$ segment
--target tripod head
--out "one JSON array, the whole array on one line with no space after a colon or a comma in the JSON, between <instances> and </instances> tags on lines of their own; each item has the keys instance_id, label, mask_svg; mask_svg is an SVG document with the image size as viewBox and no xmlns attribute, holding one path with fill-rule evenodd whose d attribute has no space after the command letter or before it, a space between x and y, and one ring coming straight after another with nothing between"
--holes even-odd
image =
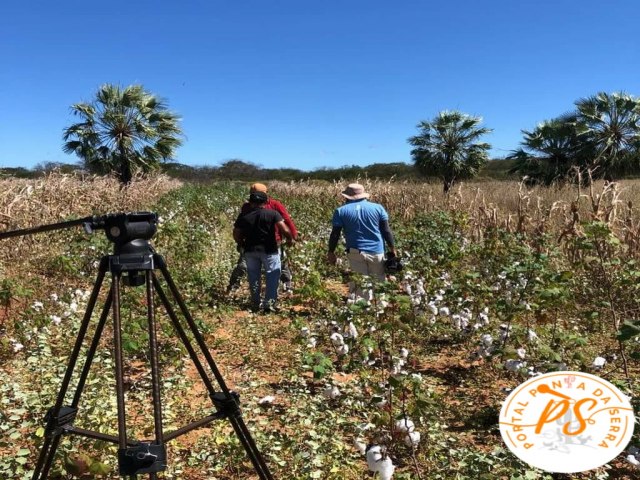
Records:
<instances>
[{"instance_id":1,"label":"tripod head","mask_svg":"<svg viewBox=\"0 0 640 480\"><path fill-rule=\"evenodd\" d=\"M131 286L140 284L139 270L147 269L148 258L154 253L150 241L157 231L158 215L153 212L133 212L131 213L117 213L98 216L91 216L75 220L39 226L27 229L16 230L5 232L0 232L0 240L13 237L21 236L73 227L83 225L86 232L90 234L98 230L104 230L107 238L114 244L114 256L118 258L112 263L117 266L116 270L128 272L128 282Z\"/></svg>"}]
</instances>

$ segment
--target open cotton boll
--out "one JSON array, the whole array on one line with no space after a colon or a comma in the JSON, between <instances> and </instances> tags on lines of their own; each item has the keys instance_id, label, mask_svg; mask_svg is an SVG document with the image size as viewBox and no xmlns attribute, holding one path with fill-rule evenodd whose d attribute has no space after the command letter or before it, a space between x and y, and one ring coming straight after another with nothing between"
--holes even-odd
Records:
<instances>
[{"instance_id":1,"label":"open cotton boll","mask_svg":"<svg viewBox=\"0 0 640 480\"><path fill-rule=\"evenodd\" d=\"M338 398L341 394L341 393L337 386L327 386L323 392L323 396L328 399L332 400Z\"/></svg>"},{"instance_id":2,"label":"open cotton boll","mask_svg":"<svg viewBox=\"0 0 640 480\"><path fill-rule=\"evenodd\" d=\"M417 446L420 442L421 436L420 432L413 430L415 431L408 432L404 439L404 442L407 446L412 448Z\"/></svg>"},{"instance_id":3,"label":"open cotton boll","mask_svg":"<svg viewBox=\"0 0 640 480\"><path fill-rule=\"evenodd\" d=\"M388 457L383 460L379 462L380 464L378 471L380 475L380 480L389 480L392 478L395 468L392 462L391 458Z\"/></svg>"},{"instance_id":4,"label":"open cotton boll","mask_svg":"<svg viewBox=\"0 0 640 480\"><path fill-rule=\"evenodd\" d=\"M349 346L346 344L344 344L337 347L336 346L336 351L338 355L342 356L347 355L349 351Z\"/></svg>"},{"instance_id":5,"label":"open cotton boll","mask_svg":"<svg viewBox=\"0 0 640 480\"><path fill-rule=\"evenodd\" d=\"M518 348L516 351L517 354L519 358L524 359L526 356L526 350L523 348Z\"/></svg>"},{"instance_id":6,"label":"open cotton boll","mask_svg":"<svg viewBox=\"0 0 640 480\"><path fill-rule=\"evenodd\" d=\"M310 334L310 329L307 327L303 327L300 332L301 336L304 338L308 337Z\"/></svg>"},{"instance_id":7,"label":"open cotton boll","mask_svg":"<svg viewBox=\"0 0 640 480\"><path fill-rule=\"evenodd\" d=\"M439 314L442 316L448 316L450 315L450 311L448 307L443 307L439 309Z\"/></svg>"},{"instance_id":8,"label":"open cotton boll","mask_svg":"<svg viewBox=\"0 0 640 480\"><path fill-rule=\"evenodd\" d=\"M345 343L342 335L336 332L335 332L330 335L330 339L333 345L335 346L339 346Z\"/></svg>"},{"instance_id":9,"label":"open cotton boll","mask_svg":"<svg viewBox=\"0 0 640 480\"><path fill-rule=\"evenodd\" d=\"M366 457L369 470L374 472L378 472L379 470L382 459L382 451L380 446L374 445L369 448L366 452Z\"/></svg>"},{"instance_id":10,"label":"open cotton boll","mask_svg":"<svg viewBox=\"0 0 640 480\"><path fill-rule=\"evenodd\" d=\"M596 368L601 368L605 365L606 361L606 359L598 356L598 357L595 358L592 364L593 367Z\"/></svg>"},{"instance_id":11,"label":"open cotton boll","mask_svg":"<svg viewBox=\"0 0 640 480\"><path fill-rule=\"evenodd\" d=\"M366 453L366 449L367 445L362 439L358 438L357 438L355 439L354 440L354 445L357 450L361 455L365 455Z\"/></svg>"},{"instance_id":12,"label":"open cotton boll","mask_svg":"<svg viewBox=\"0 0 640 480\"><path fill-rule=\"evenodd\" d=\"M265 406L270 405L274 402L275 398L274 396L265 396L258 401L258 404L261 405Z\"/></svg>"},{"instance_id":13,"label":"open cotton boll","mask_svg":"<svg viewBox=\"0 0 640 480\"><path fill-rule=\"evenodd\" d=\"M401 348L400 351L400 355L402 359L407 359L407 358L409 354L409 350L405 348Z\"/></svg>"},{"instance_id":14,"label":"open cotton boll","mask_svg":"<svg viewBox=\"0 0 640 480\"><path fill-rule=\"evenodd\" d=\"M508 371L515 372L519 371L521 368L525 366L525 363L519 360L514 359L510 359L505 362L505 367Z\"/></svg>"},{"instance_id":15,"label":"open cotton boll","mask_svg":"<svg viewBox=\"0 0 640 480\"><path fill-rule=\"evenodd\" d=\"M317 339L315 337L311 337L308 342L307 346L311 348L315 347L317 343Z\"/></svg>"},{"instance_id":16,"label":"open cotton boll","mask_svg":"<svg viewBox=\"0 0 640 480\"><path fill-rule=\"evenodd\" d=\"M412 432L415 428L414 422L408 418L406 417L396 421L395 426L398 431L408 433L408 432Z\"/></svg>"},{"instance_id":17,"label":"open cotton boll","mask_svg":"<svg viewBox=\"0 0 640 480\"><path fill-rule=\"evenodd\" d=\"M636 467L640 467L640 461L633 455L628 455L626 458L627 461L632 465Z\"/></svg>"},{"instance_id":18,"label":"open cotton boll","mask_svg":"<svg viewBox=\"0 0 640 480\"><path fill-rule=\"evenodd\" d=\"M356 339L358 338L358 332L353 322L349 322L348 329L349 334L351 338Z\"/></svg>"}]
</instances>

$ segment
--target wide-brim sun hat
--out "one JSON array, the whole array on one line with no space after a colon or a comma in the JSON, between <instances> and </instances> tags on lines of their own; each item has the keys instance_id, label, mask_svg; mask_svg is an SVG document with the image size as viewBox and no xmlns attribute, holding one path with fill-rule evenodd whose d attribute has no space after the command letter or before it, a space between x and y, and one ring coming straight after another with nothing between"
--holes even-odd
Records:
<instances>
[{"instance_id":1,"label":"wide-brim sun hat","mask_svg":"<svg viewBox=\"0 0 640 480\"><path fill-rule=\"evenodd\" d=\"M369 198L369 193L365 192L363 185L356 183L352 183L347 186L344 191L341 192L341 195L347 199L352 200L357 200L367 198Z\"/></svg>"}]
</instances>

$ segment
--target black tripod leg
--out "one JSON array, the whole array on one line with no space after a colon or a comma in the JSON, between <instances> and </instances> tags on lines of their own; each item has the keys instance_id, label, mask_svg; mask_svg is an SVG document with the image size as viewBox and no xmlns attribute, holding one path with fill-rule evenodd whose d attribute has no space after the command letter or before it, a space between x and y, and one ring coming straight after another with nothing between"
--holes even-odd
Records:
<instances>
[{"instance_id":1,"label":"black tripod leg","mask_svg":"<svg viewBox=\"0 0 640 480\"><path fill-rule=\"evenodd\" d=\"M162 411L159 366L157 353L158 347L154 307L153 284L152 279L155 276L151 270L147 270L145 275L146 281L146 293L149 341L149 352L152 380L152 393L154 413L155 440L157 445L163 445Z\"/></svg>"},{"instance_id":2,"label":"black tripod leg","mask_svg":"<svg viewBox=\"0 0 640 480\"><path fill-rule=\"evenodd\" d=\"M114 354L116 374L116 393L118 417L119 447L122 450L127 448L126 418L124 392L124 383L121 324L120 311L120 291L121 273L112 273L112 284L113 320Z\"/></svg>"},{"instance_id":3,"label":"black tripod leg","mask_svg":"<svg viewBox=\"0 0 640 480\"><path fill-rule=\"evenodd\" d=\"M66 371L54 406L50 410L48 414L48 422L45 432L45 439L40 451L37 463L32 476L32 480L46 479L51 466L62 435L63 431L57 423L73 373L91 318L105 275L105 269L106 261L103 259L79 330L74 347L70 356Z\"/></svg>"},{"instance_id":4,"label":"black tripod leg","mask_svg":"<svg viewBox=\"0 0 640 480\"><path fill-rule=\"evenodd\" d=\"M173 296L177 303L192 333L210 368L227 400L235 402L234 398L227 386L200 332L170 274L163 259L155 263L160 266L159 267ZM272 480L272 476L261 454L239 412L239 406L235 406L236 414L228 416L255 469L261 479L266 480Z\"/></svg>"}]
</instances>

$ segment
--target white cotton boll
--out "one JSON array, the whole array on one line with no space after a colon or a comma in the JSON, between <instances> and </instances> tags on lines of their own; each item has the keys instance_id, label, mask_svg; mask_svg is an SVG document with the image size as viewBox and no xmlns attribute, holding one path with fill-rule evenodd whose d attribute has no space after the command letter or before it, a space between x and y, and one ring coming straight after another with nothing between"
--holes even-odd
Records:
<instances>
[{"instance_id":1,"label":"white cotton boll","mask_svg":"<svg viewBox=\"0 0 640 480\"><path fill-rule=\"evenodd\" d=\"M448 307L443 307L439 309L439 314L442 316L448 316L450 315L450 311Z\"/></svg>"},{"instance_id":2,"label":"white cotton boll","mask_svg":"<svg viewBox=\"0 0 640 480\"><path fill-rule=\"evenodd\" d=\"M438 308L432 301L427 304L428 311L429 310L433 316L438 314Z\"/></svg>"},{"instance_id":3,"label":"white cotton boll","mask_svg":"<svg viewBox=\"0 0 640 480\"><path fill-rule=\"evenodd\" d=\"M421 436L420 432L414 430L414 431L410 432L405 436L404 441L405 445L406 445L411 448L418 446L420 442Z\"/></svg>"},{"instance_id":4,"label":"white cotton boll","mask_svg":"<svg viewBox=\"0 0 640 480\"><path fill-rule=\"evenodd\" d=\"M13 346L13 352L16 353L20 351L24 348L24 345L20 343L15 343Z\"/></svg>"},{"instance_id":5,"label":"white cotton boll","mask_svg":"<svg viewBox=\"0 0 640 480\"><path fill-rule=\"evenodd\" d=\"M628 455L626 458L627 461L632 465L636 467L640 467L640 462L636 457L635 455Z\"/></svg>"},{"instance_id":6,"label":"white cotton boll","mask_svg":"<svg viewBox=\"0 0 640 480\"><path fill-rule=\"evenodd\" d=\"M419 281L417 285L416 292L417 295L421 295L422 296L426 295L426 293L423 282L421 281Z\"/></svg>"},{"instance_id":7,"label":"white cotton boll","mask_svg":"<svg viewBox=\"0 0 640 480\"><path fill-rule=\"evenodd\" d=\"M388 457L380 462L379 461L380 465L378 471L380 474L380 480L391 480L395 469L391 459Z\"/></svg>"},{"instance_id":8,"label":"white cotton boll","mask_svg":"<svg viewBox=\"0 0 640 480\"><path fill-rule=\"evenodd\" d=\"M358 338L358 333L357 329L353 323L354 322L349 322L348 328L349 334L351 338L356 339Z\"/></svg>"},{"instance_id":9,"label":"white cotton boll","mask_svg":"<svg viewBox=\"0 0 640 480\"><path fill-rule=\"evenodd\" d=\"M43 307L43 303L39 301L37 301L33 303L32 306L33 309L38 311L42 309Z\"/></svg>"},{"instance_id":10,"label":"white cotton boll","mask_svg":"<svg viewBox=\"0 0 640 480\"><path fill-rule=\"evenodd\" d=\"M366 453L366 457L369 470L375 472L379 472L380 464L382 460L382 451L380 446L375 445L371 447Z\"/></svg>"},{"instance_id":11,"label":"white cotton boll","mask_svg":"<svg viewBox=\"0 0 640 480\"><path fill-rule=\"evenodd\" d=\"M526 350L523 348L518 348L516 351L517 354L519 358L524 359L526 355Z\"/></svg>"},{"instance_id":12,"label":"white cotton boll","mask_svg":"<svg viewBox=\"0 0 640 480\"><path fill-rule=\"evenodd\" d=\"M354 445L357 450L361 455L365 455L366 453L366 448L367 444L361 439L360 438L356 438L355 440L354 438Z\"/></svg>"},{"instance_id":13,"label":"white cotton boll","mask_svg":"<svg viewBox=\"0 0 640 480\"><path fill-rule=\"evenodd\" d=\"M406 417L396 421L395 426L398 431L406 433L413 431L415 428L413 421Z\"/></svg>"},{"instance_id":14,"label":"white cotton boll","mask_svg":"<svg viewBox=\"0 0 640 480\"><path fill-rule=\"evenodd\" d=\"M505 362L505 367L508 371L515 372L519 371L525 365L522 361L514 359L510 359Z\"/></svg>"},{"instance_id":15,"label":"white cotton boll","mask_svg":"<svg viewBox=\"0 0 640 480\"><path fill-rule=\"evenodd\" d=\"M307 346L311 348L313 348L315 347L317 343L317 339L315 337L311 337L308 342Z\"/></svg>"},{"instance_id":16,"label":"white cotton boll","mask_svg":"<svg viewBox=\"0 0 640 480\"><path fill-rule=\"evenodd\" d=\"M270 405L274 402L275 398L274 396L266 396L261 399L258 402L259 405L266 406Z\"/></svg>"},{"instance_id":17,"label":"white cotton boll","mask_svg":"<svg viewBox=\"0 0 640 480\"><path fill-rule=\"evenodd\" d=\"M78 310L78 306L76 302L71 302L69 305L69 310L72 312L76 312Z\"/></svg>"},{"instance_id":18,"label":"white cotton boll","mask_svg":"<svg viewBox=\"0 0 640 480\"><path fill-rule=\"evenodd\" d=\"M53 324L58 325L61 323L61 317L55 315L51 315L50 318Z\"/></svg>"},{"instance_id":19,"label":"white cotton boll","mask_svg":"<svg viewBox=\"0 0 640 480\"><path fill-rule=\"evenodd\" d=\"M481 342L485 347L489 347L492 345L493 341L493 337L489 334L485 334L481 336Z\"/></svg>"},{"instance_id":20,"label":"white cotton boll","mask_svg":"<svg viewBox=\"0 0 640 480\"><path fill-rule=\"evenodd\" d=\"M307 327L302 327L300 333L303 338L304 338L308 337L310 334L310 329Z\"/></svg>"},{"instance_id":21,"label":"white cotton boll","mask_svg":"<svg viewBox=\"0 0 640 480\"><path fill-rule=\"evenodd\" d=\"M407 295L411 295L412 293L412 286L410 284L406 284L404 288L404 290Z\"/></svg>"},{"instance_id":22,"label":"white cotton boll","mask_svg":"<svg viewBox=\"0 0 640 480\"><path fill-rule=\"evenodd\" d=\"M405 359L407 358L409 354L409 350L405 348L401 348L400 350L400 354L401 358Z\"/></svg>"},{"instance_id":23,"label":"white cotton boll","mask_svg":"<svg viewBox=\"0 0 640 480\"><path fill-rule=\"evenodd\" d=\"M605 365L606 361L606 359L598 356L598 357L595 358L592 364L593 367L596 368L601 368Z\"/></svg>"},{"instance_id":24,"label":"white cotton boll","mask_svg":"<svg viewBox=\"0 0 640 480\"><path fill-rule=\"evenodd\" d=\"M337 347L336 346L336 351L338 355L342 356L347 355L349 351L349 346L346 344L344 344Z\"/></svg>"},{"instance_id":25,"label":"white cotton boll","mask_svg":"<svg viewBox=\"0 0 640 480\"><path fill-rule=\"evenodd\" d=\"M344 344L344 340L342 335L336 332L335 332L331 334L330 339L333 345L336 347L340 346Z\"/></svg>"},{"instance_id":26,"label":"white cotton boll","mask_svg":"<svg viewBox=\"0 0 640 480\"><path fill-rule=\"evenodd\" d=\"M439 294L436 294L434 297L433 301L437 303L437 302L441 302L444 298L443 295Z\"/></svg>"},{"instance_id":27,"label":"white cotton boll","mask_svg":"<svg viewBox=\"0 0 640 480\"><path fill-rule=\"evenodd\" d=\"M323 392L324 397L331 400L338 398L341 394L341 393L337 386L327 386Z\"/></svg>"},{"instance_id":28,"label":"white cotton boll","mask_svg":"<svg viewBox=\"0 0 640 480\"><path fill-rule=\"evenodd\" d=\"M376 327L374 325L370 325L368 330L369 330L370 333L372 333L376 331Z\"/></svg>"}]
</instances>

